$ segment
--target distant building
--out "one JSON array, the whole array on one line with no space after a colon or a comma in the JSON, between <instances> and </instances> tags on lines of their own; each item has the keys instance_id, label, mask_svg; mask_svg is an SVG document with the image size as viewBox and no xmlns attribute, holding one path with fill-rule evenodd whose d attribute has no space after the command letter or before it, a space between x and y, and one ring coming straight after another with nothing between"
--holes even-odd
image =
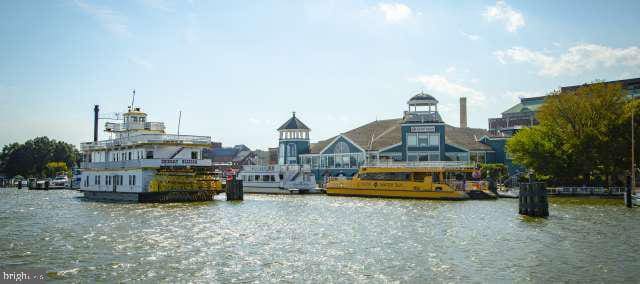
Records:
<instances>
[{"instance_id":1,"label":"distant building","mask_svg":"<svg viewBox=\"0 0 640 284\"><path fill-rule=\"evenodd\" d=\"M214 166L214 168L225 168L229 167L234 168L238 168L244 165L249 165L256 164L255 156L256 157L254 152L244 145L238 145L231 147L216 147L216 145L212 145L212 147L203 152L203 157L207 159L211 159Z\"/></svg>"},{"instance_id":2,"label":"distant building","mask_svg":"<svg viewBox=\"0 0 640 284\"><path fill-rule=\"evenodd\" d=\"M519 103L503 112L502 113L500 118L489 118L489 133L493 136L511 136L520 129L533 126L539 123L535 117L535 116L539 107L543 104L547 96L539 96L541 97L521 98Z\"/></svg>"},{"instance_id":3,"label":"distant building","mask_svg":"<svg viewBox=\"0 0 640 284\"><path fill-rule=\"evenodd\" d=\"M521 98L519 103L501 113L501 118L490 118L488 122L489 126L489 131L492 136L502 136L509 137L515 134L518 130L536 125L539 123L536 117L537 112L540 106L542 106L548 95L544 96L525 98ZM640 77L631 79L603 82L607 84L614 84L618 83L622 85L622 88L628 91L630 96L635 95L640 95ZM568 86L560 88L560 92L574 91L580 87L587 86L591 84L584 84L582 85Z\"/></svg>"}]
</instances>

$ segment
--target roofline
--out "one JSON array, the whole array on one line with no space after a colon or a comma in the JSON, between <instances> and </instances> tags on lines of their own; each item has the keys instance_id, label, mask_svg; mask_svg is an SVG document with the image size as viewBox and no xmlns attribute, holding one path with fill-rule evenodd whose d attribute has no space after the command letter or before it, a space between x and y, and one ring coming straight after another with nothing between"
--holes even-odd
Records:
<instances>
[{"instance_id":1,"label":"roofline","mask_svg":"<svg viewBox=\"0 0 640 284\"><path fill-rule=\"evenodd\" d=\"M366 150L345 135L341 133L342 134L337 135L335 139L325 146L318 154L322 154L341 137L345 138L347 141L354 145L358 148L363 152L366 152Z\"/></svg>"},{"instance_id":2,"label":"roofline","mask_svg":"<svg viewBox=\"0 0 640 284\"><path fill-rule=\"evenodd\" d=\"M628 78L630 79L625 79L610 81L600 82L584 83L582 84L569 86L561 87L560 91L567 91L574 90L581 87L601 83L607 84L611 84L620 83L624 85L628 83L636 83L640 84L640 78Z\"/></svg>"},{"instance_id":3,"label":"roofline","mask_svg":"<svg viewBox=\"0 0 640 284\"><path fill-rule=\"evenodd\" d=\"M395 147L402 145L402 142L400 142L395 144L382 148L376 151L382 152L392 148Z\"/></svg>"}]
</instances>

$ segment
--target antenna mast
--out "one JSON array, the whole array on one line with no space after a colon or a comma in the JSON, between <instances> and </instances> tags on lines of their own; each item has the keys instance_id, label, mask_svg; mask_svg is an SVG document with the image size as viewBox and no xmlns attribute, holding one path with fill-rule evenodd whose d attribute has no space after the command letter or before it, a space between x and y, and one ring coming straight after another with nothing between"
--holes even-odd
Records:
<instances>
[{"instance_id":1,"label":"antenna mast","mask_svg":"<svg viewBox=\"0 0 640 284\"><path fill-rule=\"evenodd\" d=\"M181 113L182 113L180 109L179 113L178 128L177 133L178 137L180 135L180 131L181 117Z\"/></svg>"},{"instance_id":2,"label":"antenna mast","mask_svg":"<svg viewBox=\"0 0 640 284\"><path fill-rule=\"evenodd\" d=\"M131 105L132 110L134 106L135 96L135 89L133 89L133 90Z\"/></svg>"}]
</instances>

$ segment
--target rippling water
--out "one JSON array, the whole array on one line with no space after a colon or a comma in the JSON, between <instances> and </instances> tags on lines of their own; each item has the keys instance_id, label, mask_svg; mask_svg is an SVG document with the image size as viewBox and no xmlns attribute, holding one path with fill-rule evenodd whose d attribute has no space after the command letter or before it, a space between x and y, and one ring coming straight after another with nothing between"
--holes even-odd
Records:
<instances>
[{"instance_id":1,"label":"rippling water","mask_svg":"<svg viewBox=\"0 0 640 284\"><path fill-rule=\"evenodd\" d=\"M85 201L74 191L32 191L0 188L0 268L46 268L50 279L77 282L138 280L142 281L245 282L389 282L465 282L469 281L492 282L556 282L561 281L640 282L640 208L626 209L620 200L604 200L552 199L549 219L524 218L517 215L517 200L446 202L311 196L287 196L245 195L244 202L225 202L223 196L212 202L183 204L122 204Z\"/></svg>"}]
</instances>

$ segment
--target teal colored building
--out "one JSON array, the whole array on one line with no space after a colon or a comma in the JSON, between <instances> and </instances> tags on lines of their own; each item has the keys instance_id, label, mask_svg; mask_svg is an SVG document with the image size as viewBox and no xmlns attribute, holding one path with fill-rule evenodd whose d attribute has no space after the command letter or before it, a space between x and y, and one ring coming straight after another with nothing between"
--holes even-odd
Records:
<instances>
[{"instance_id":1,"label":"teal colored building","mask_svg":"<svg viewBox=\"0 0 640 284\"><path fill-rule=\"evenodd\" d=\"M311 129L307 127L304 123L297 118L295 112L293 112L292 117L280 127L277 129L279 133L278 164L282 165L287 164L300 164L300 155L309 153L310 149L310 140L309 133Z\"/></svg>"}]
</instances>

